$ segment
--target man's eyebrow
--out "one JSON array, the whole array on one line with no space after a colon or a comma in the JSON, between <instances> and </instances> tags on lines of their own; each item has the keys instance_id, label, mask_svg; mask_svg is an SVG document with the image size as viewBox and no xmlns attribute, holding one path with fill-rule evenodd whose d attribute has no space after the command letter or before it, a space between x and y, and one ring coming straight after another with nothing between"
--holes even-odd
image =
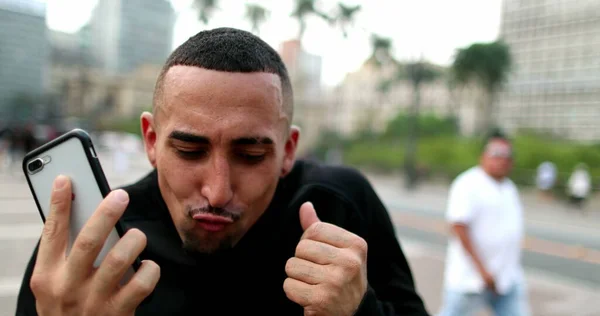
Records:
<instances>
[{"instance_id":1,"label":"man's eyebrow","mask_svg":"<svg viewBox=\"0 0 600 316\"><path fill-rule=\"evenodd\" d=\"M269 145L274 144L274 142L271 138L267 137L241 137L243 138L238 138L233 140L232 143L234 145Z\"/></svg>"},{"instance_id":2,"label":"man's eyebrow","mask_svg":"<svg viewBox=\"0 0 600 316\"><path fill-rule=\"evenodd\" d=\"M169 138L170 139L178 140L184 142L200 144L208 144L210 143L208 138L204 136L193 134L187 132L179 131L174 131L170 133Z\"/></svg>"}]
</instances>

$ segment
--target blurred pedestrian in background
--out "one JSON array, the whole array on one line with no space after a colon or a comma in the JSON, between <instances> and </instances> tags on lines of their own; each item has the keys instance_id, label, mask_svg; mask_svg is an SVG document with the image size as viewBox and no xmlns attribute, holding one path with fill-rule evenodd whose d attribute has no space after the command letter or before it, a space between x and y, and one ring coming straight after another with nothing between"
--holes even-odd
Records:
<instances>
[{"instance_id":1,"label":"blurred pedestrian in background","mask_svg":"<svg viewBox=\"0 0 600 316\"><path fill-rule=\"evenodd\" d=\"M567 186L567 193L569 197L570 202L579 209L583 209L585 202L589 195L591 191L591 178L586 164L580 162L575 168L568 181Z\"/></svg>"},{"instance_id":2,"label":"blurred pedestrian in background","mask_svg":"<svg viewBox=\"0 0 600 316\"><path fill-rule=\"evenodd\" d=\"M536 185L541 195L542 199L552 199L552 190L556 182L557 174L557 169L554 163L549 161L545 161L538 166L536 177Z\"/></svg>"},{"instance_id":3,"label":"blurred pedestrian in background","mask_svg":"<svg viewBox=\"0 0 600 316\"><path fill-rule=\"evenodd\" d=\"M8 153L7 157L6 168L11 175L17 167L21 158L24 155L23 150L23 145L22 128L16 126L13 128L11 128L8 134Z\"/></svg>"},{"instance_id":4,"label":"blurred pedestrian in background","mask_svg":"<svg viewBox=\"0 0 600 316\"><path fill-rule=\"evenodd\" d=\"M497 316L522 316L529 315L529 309L524 276L521 264L521 247L524 231L522 207L517 187L508 177L513 165L513 155L511 142L500 132L495 130L486 140L479 166L473 167L457 177L451 186L447 210L447 218L452 227L452 236L449 242L445 273L444 299L441 316L470 316L486 306L492 309Z\"/></svg>"},{"instance_id":5,"label":"blurred pedestrian in background","mask_svg":"<svg viewBox=\"0 0 600 316\"><path fill-rule=\"evenodd\" d=\"M6 127L1 131L0 138L0 170L11 174L20 169L21 163L23 158L26 153L36 148L38 144L33 129L33 125L16 125L12 127Z\"/></svg>"},{"instance_id":6,"label":"blurred pedestrian in background","mask_svg":"<svg viewBox=\"0 0 600 316\"><path fill-rule=\"evenodd\" d=\"M8 160L8 147L9 142L8 137L10 133L10 130L8 126L3 126L5 125L0 124L0 172L4 171L6 167L6 163Z\"/></svg>"},{"instance_id":7,"label":"blurred pedestrian in background","mask_svg":"<svg viewBox=\"0 0 600 316\"><path fill-rule=\"evenodd\" d=\"M22 152L22 156L36 148L38 146L34 131L34 125L32 124L26 124L22 130L21 138ZM19 162L20 164L20 160L24 157L20 157Z\"/></svg>"}]
</instances>

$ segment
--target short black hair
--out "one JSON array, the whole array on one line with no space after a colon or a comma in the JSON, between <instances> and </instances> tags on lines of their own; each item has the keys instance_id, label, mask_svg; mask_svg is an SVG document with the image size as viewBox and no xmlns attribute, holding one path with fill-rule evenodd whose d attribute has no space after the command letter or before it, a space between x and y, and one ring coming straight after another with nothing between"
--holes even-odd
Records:
<instances>
[{"instance_id":1,"label":"short black hair","mask_svg":"<svg viewBox=\"0 0 600 316\"><path fill-rule=\"evenodd\" d=\"M283 109L287 116L290 124L293 118L293 92L290 79L286 68L279 54L263 40L249 32L232 28L216 28L216 29L201 31L174 50L168 58L159 75L156 83L154 95L153 108L156 109L158 100L162 94L164 77L170 68L177 65L192 66L217 71L249 73L254 72L266 72L278 75L282 86Z\"/></svg>"},{"instance_id":2,"label":"short black hair","mask_svg":"<svg viewBox=\"0 0 600 316\"><path fill-rule=\"evenodd\" d=\"M512 145L512 143L510 139L502 130L498 128L494 128L489 131L485 136L483 140L482 147L482 151L485 151L486 148L489 143L493 140L502 140Z\"/></svg>"}]
</instances>

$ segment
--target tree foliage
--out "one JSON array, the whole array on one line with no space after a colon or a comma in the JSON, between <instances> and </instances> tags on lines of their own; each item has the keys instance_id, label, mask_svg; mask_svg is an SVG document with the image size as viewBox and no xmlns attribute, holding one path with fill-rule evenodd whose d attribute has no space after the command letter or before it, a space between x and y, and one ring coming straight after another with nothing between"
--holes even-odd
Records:
<instances>
[{"instance_id":1,"label":"tree foliage","mask_svg":"<svg viewBox=\"0 0 600 316\"><path fill-rule=\"evenodd\" d=\"M455 79L460 83L467 83L474 79L482 85L488 92L494 92L505 82L512 66L511 54L508 45L501 41L497 41L490 43L475 43L466 48L458 49L452 67L452 72Z\"/></svg>"},{"instance_id":2,"label":"tree foliage","mask_svg":"<svg viewBox=\"0 0 600 316\"><path fill-rule=\"evenodd\" d=\"M270 13L267 9L257 4L246 4L246 19L250 22L252 30L255 34L259 34L260 30L260 26L265 23Z\"/></svg>"},{"instance_id":3,"label":"tree foliage","mask_svg":"<svg viewBox=\"0 0 600 316\"><path fill-rule=\"evenodd\" d=\"M214 12L218 7L218 0L194 0L193 5L198 12L198 18L203 24L207 25L212 17L212 16Z\"/></svg>"}]
</instances>

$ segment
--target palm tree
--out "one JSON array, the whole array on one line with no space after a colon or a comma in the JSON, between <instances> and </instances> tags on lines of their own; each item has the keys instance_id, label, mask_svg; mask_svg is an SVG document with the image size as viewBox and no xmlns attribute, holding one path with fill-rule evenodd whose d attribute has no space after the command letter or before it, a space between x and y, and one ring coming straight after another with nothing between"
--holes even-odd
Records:
<instances>
[{"instance_id":1,"label":"palm tree","mask_svg":"<svg viewBox=\"0 0 600 316\"><path fill-rule=\"evenodd\" d=\"M193 3L194 8L198 10L198 17L201 22L206 25L207 25L214 12L217 8L218 2L218 0L194 0Z\"/></svg>"},{"instance_id":2,"label":"palm tree","mask_svg":"<svg viewBox=\"0 0 600 316\"><path fill-rule=\"evenodd\" d=\"M421 89L423 84L433 81L441 75L441 72L434 66L422 60L421 61L408 63L400 67L396 79L400 81L408 79L411 83L413 92L413 102L410 108L408 132L406 143L404 162L405 180L405 184L406 188L411 189L415 187L418 178L416 164L419 124L419 115L421 104Z\"/></svg>"},{"instance_id":3,"label":"palm tree","mask_svg":"<svg viewBox=\"0 0 600 316\"><path fill-rule=\"evenodd\" d=\"M411 116L408 136L406 141L406 145L404 161L405 175L405 184L407 188L414 188L417 179L416 160L418 132L418 121L421 104L421 89L423 84L433 81L441 75L441 71L437 67L422 60L417 62L405 63L400 63L396 61L392 54L392 43L391 39L374 34L371 36L372 53L367 62L371 63L380 69L387 67L395 67L395 72L391 78L382 77L377 86L381 101L396 83L407 80L411 82L413 93L413 102L410 108L410 116Z\"/></svg>"},{"instance_id":4,"label":"palm tree","mask_svg":"<svg viewBox=\"0 0 600 316\"><path fill-rule=\"evenodd\" d=\"M501 41L496 41L489 43L476 43L466 48L462 48L457 51L452 67L453 76L456 81L462 84L466 84L475 81L485 90L487 97L487 102L483 106L483 116L478 127L479 132L480 132L495 125L493 114L497 96L508 76L512 65L512 60L509 47Z\"/></svg>"},{"instance_id":5,"label":"palm tree","mask_svg":"<svg viewBox=\"0 0 600 316\"><path fill-rule=\"evenodd\" d=\"M338 24L342 31L344 38L347 38L348 34L348 28L353 24L356 14L361 10L361 5L351 6L346 5L340 2L338 5L338 12L336 16L333 20L336 24Z\"/></svg>"},{"instance_id":6,"label":"palm tree","mask_svg":"<svg viewBox=\"0 0 600 316\"><path fill-rule=\"evenodd\" d=\"M392 43L391 39L375 34L371 34L371 42L372 52L369 58L365 61L364 65L375 70L378 79L373 89L377 92L377 100L370 102L364 110L363 120L359 129L361 133L366 133L373 129L377 116L381 109L382 105L386 102L388 94L395 84L396 80L394 76L396 68L398 64L392 55Z\"/></svg>"},{"instance_id":7,"label":"palm tree","mask_svg":"<svg viewBox=\"0 0 600 316\"><path fill-rule=\"evenodd\" d=\"M255 34L260 34L260 26L268 19L269 11L263 7L257 4L246 4L246 17L251 24L252 30Z\"/></svg>"},{"instance_id":8,"label":"palm tree","mask_svg":"<svg viewBox=\"0 0 600 316\"><path fill-rule=\"evenodd\" d=\"M367 62L373 64L377 67L380 68L387 64L391 62L395 62L392 56L392 42L390 38L383 37L376 34L372 34L371 39L372 53Z\"/></svg>"},{"instance_id":9,"label":"palm tree","mask_svg":"<svg viewBox=\"0 0 600 316\"><path fill-rule=\"evenodd\" d=\"M299 29L298 39L301 40L305 32L306 28L306 18L311 15L315 15L321 18L327 22L331 23L332 18L327 15L316 8L315 5L316 0L295 0L296 4L291 16L297 19L299 23L300 28Z\"/></svg>"}]
</instances>

